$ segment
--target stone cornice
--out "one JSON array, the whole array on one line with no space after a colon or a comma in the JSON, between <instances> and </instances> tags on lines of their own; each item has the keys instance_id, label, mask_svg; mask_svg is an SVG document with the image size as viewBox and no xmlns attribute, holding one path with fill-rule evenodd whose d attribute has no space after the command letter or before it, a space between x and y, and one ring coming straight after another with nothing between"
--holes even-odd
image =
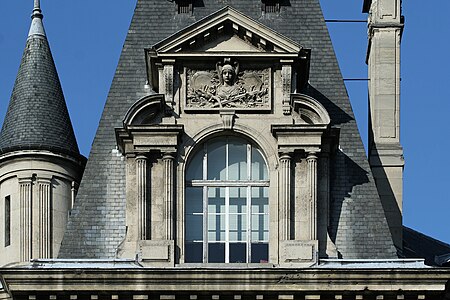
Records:
<instances>
[{"instance_id":1,"label":"stone cornice","mask_svg":"<svg viewBox=\"0 0 450 300\"><path fill-rule=\"evenodd\" d=\"M243 269L185 268L152 269L148 268L130 269L119 268L105 269L92 267L80 269L68 268L33 269L27 268L4 268L0 271L11 293L37 292L50 292L54 293L72 291L98 292L102 291L115 292L162 292L173 291L190 293L201 290L218 292L233 291L245 293L258 292L274 292L289 293L302 292L327 293L350 292L398 292L402 293L415 292L443 292L450 277L450 269L421 268L417 269L320 269L303 269L299 270L262 268Z\"/></svg>"}]
</instances>

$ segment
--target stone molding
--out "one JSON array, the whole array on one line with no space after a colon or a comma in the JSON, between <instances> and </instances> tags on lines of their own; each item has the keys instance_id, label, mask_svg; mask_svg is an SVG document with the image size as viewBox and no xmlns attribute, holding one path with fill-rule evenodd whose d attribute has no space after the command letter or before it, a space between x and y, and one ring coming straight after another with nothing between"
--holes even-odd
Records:
<instances>
[{"instance_id":1,"label":"stone molding","mask_svg":"<svg viewBox=\"0 0 450 300\"><path fill-rule=\"evenodd\" d=\"M265 299L256 295L278 295L282 296L297 295L304 297L312 295L321 295L321 299L341 299L334 296L350 295L355 299L374 299L385 294L385 299L406 295L412 299L445 299L446 285L450 275L450 269L420 268L335 268L331 267L320 268L292 269L266 267L223 270L223 267L217 268L144 268L128 260L128 267L98 267L91 261L92 267L85 267L81 273L72 268L34 268L29 266L20 268L1 268L1 281L5 283L7 290L15 299L32 299L28 295L73 295L75 299L82 296L100 294L105 296L120 295L131 299L133 295L152 296L158 299L167 299L159 295L177 295L176 299L185 299L185 295L197 295L199 291L205 291L205 295L234 294L252 296L248 299ZM124 266L124 261L110 261L112 265ZM345 265L352 266L348 261L343 261ZM26 295L26 298L20 298L19 295Z\"/></svg>"}]
</instances>

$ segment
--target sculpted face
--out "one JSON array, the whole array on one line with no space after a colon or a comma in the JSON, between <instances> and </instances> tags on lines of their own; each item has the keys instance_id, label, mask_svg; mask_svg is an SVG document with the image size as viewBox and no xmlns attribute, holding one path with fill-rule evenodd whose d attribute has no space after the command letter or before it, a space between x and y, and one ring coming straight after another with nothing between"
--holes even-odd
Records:
<instances>
[{"instance_id":1,"label":"sculpted face","mask_svg":"<svg viewBox=\"0 0 450 300\"><path fill-rule=\"evenodd\" d=\"M222 70L222 74L223 82L228 85L232 85L235 73L234 75L234 70L232 66L228 64L227 64L223 66Z\"/></svg>"}]
</instances>

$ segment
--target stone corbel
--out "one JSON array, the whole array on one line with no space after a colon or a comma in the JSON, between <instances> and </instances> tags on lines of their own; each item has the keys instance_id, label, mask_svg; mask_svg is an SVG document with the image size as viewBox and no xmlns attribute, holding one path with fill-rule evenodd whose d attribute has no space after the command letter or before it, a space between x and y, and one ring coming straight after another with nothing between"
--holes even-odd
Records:
<instances>
[{"instance_id":1,"label":"stone corbel","mask_svg":"<svg viewBox=\"0 0 450 300\"><path fill-rule=\"evenodd\" d=\"M173 110L174 102L174 68L175 60L173 59L163 59L162 62L164 66L163 67L163 83L164 87L162 90L165 96L166 107L170 110Z\"/></svg>"},{"instance_id":2,"label":"stone corbel","mask_svg":"<svg viewBox=\"0 0 450 300\"><path fill-rule=\"evenodd\" d=\"M283 98L282 103L283 114L286 115L290 115L291 113L291 103L292 81L292 64L295 62L292 60L280 60L282 67L281 73L282 81Z\"/></svg>"},{"instance_id":3,"label":"stone corbel","mask_svg":"<svg viewBox=\"0 0 450 300\"><path fill-rule=\"evenodd\" d=\"M236 116L235 111L220 111L220 115L222 119L223 123L223 129L226 130L231 130L233 129L235 116Z\"/></svg>"}]
</instances>

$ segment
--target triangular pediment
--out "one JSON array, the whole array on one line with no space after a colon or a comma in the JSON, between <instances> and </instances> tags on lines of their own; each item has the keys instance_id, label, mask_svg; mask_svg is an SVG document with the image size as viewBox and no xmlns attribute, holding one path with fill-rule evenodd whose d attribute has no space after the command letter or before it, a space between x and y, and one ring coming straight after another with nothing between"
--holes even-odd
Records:
<instances>
[{"instance_id":1,"label":"triangular pediment","mask_svg":"<svg viewBox=\"0 0 450 300\"><path fill-rule=\"evenodd\" d=\"M236 35L222 35L214 39L207 42L195 48L190 49L191 51L196 52L249 52L258 53L265 52L263 48L259 48L251 43L244 40Z\"/></svg>"},{"instance_id":2,"label":"triangular pediment","mask_svg":"<svg viewBox=\"0 0 450 300\"><path fill-rule=\"evenodd\" d=\"M189 26L167 38L152 47L152 51L156 52L158 55L183 53L184 54L189 53L198 54L199 52L218 53L244 53L277 54L298 55L302 49L300 45L270 28L250 18L231 7L226 7Z\"/></svg>"}]
</instances>

